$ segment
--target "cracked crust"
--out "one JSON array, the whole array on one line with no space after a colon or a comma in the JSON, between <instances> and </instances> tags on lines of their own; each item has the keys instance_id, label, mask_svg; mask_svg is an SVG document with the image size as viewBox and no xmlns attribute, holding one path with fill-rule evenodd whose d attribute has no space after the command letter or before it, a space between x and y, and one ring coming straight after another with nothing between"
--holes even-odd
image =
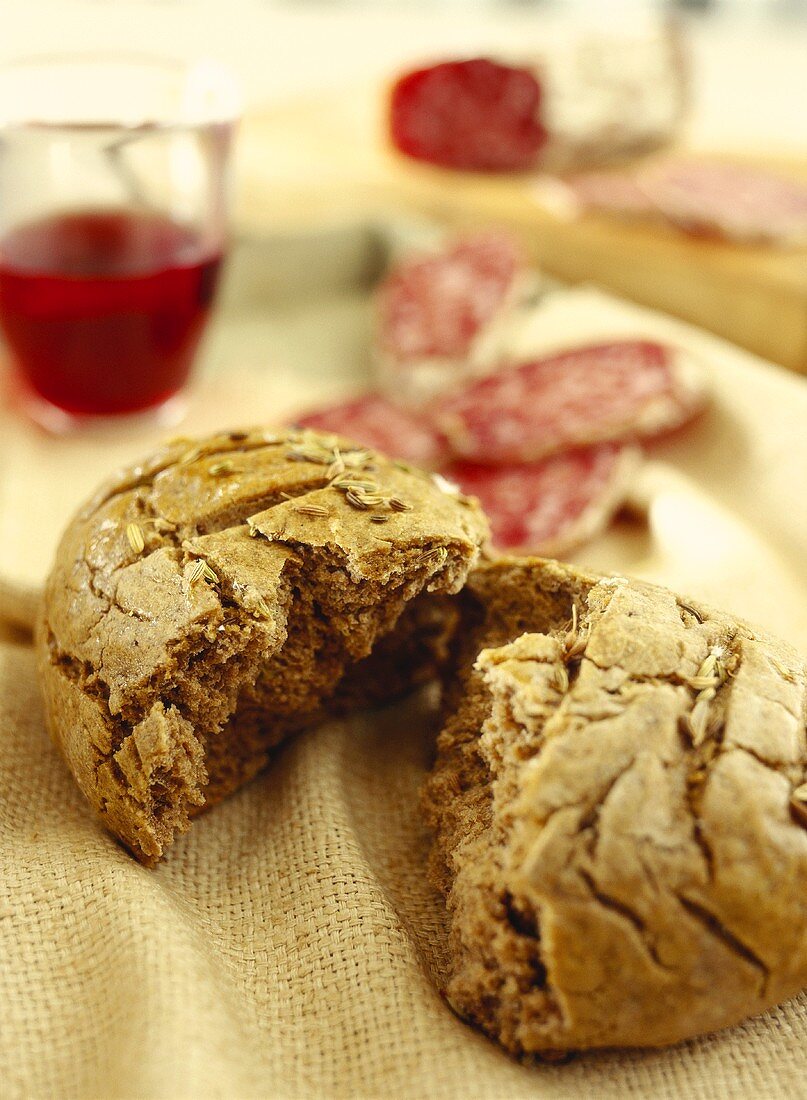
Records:
<instances>
[{"instance_id":1,"label":"cracked crust","mask_svg":"<svg viewBox=\"0 0 807 1100\"><path fill-rule=\"evenodd\" d=\"M101 487L65 531L48 584L37 630L37 647L49 726L83 792L108 826L144 863L154 863L199 810L218 801L259 771L286 734L314 721L331 703L341 710L379 697L373 686L361 689L368 670L384 680L385 656L370 656L376 642L392 631L406 606L422 592L453 593L461 587L488 529L476 503L445 491L429 476L335 437L309 432L255 430L173 442L144 463L121 472ZM426 608L409 615L401 634L409 664L385 680L389 691L404 689L433 665L444 640Z\"/></svg>"},{"instance_id":2,"label":"cracked crust","mask_svg":"<svg viewBox=\"0 0 807 1100\"><path fill-rule=\"evenodd\" d=\"M604 578L549 561L505 559L476 569L460 599L463 608L457 670L447 689L448 714L424 800L435 835L432 875L446 894L451 917L452 967L446 995L456 1010L519 1056L597 1047L664 1045L735 1023L790 997L807 984L807 816L802 807L807 759L804 661L788 646L720 612L683 602L670 592L621 578Z\"/></svg>"}]
</instances>

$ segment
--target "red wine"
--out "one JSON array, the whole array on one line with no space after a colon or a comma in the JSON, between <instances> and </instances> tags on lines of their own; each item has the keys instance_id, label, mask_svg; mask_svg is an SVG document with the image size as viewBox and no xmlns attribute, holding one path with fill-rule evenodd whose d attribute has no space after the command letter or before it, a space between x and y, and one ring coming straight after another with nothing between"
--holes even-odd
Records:
<instances>
[{"instance_id":1,"label":"red wine","mask_svg":"<svg viewBox=\"0 0 807 1100\"><path fill-rule=\"evenodd\" d=\"M221 251L208 249L194 231L159 215L126 210L66 212L18 227L0 241L0 326L24 382L40 397L73 414L115 414L145 409L159 404L180 390L186 381L211 304L221 263Z\"/></svg>"}]
</instances>

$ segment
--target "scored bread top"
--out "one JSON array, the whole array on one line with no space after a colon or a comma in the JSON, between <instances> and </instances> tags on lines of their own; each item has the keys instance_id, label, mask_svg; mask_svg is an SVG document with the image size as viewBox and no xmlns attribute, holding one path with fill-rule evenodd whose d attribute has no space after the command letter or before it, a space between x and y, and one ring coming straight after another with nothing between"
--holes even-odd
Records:
<instances>
[{"instance_id":1,"label":"scored bread top","mask_svg":"<svg viewBox=\"0 0 807 1100\"><path fill-rule=\"evenodd\" d=\"M460 600L465 609L462 654L426 804L437 831L435 869L452 913L452 971L447 993L455 1007L518 1054L591 1047L661 1045L737 1022L795 993L807 983L807 764L805 663L791 647L734 618L649 584L599 576L556 563L510 559L479 567Z\"/></svg>"},{"instance_id":2,"label":"scored bread top","mask_svg":"<svg viewBox=\"0 0 807 1100\"><path fill-rule=\"evenodd\" d=\"M255 430L173 442L143 463L122 471L102 485L65 531L47 587L38 639L50 724L85 792L110 823L110 784L120 805L111 826L142 859L158 857L172 829L186 827L184 813L170 829L147 824L148 817L166 816L165 773L180 751L203 762L208 743L233 715L242 688L285 648L298 669L283 666L274 678L282 685L310 678L312 689L302 705L299 686L273 695L282 712L266 716L288 728L308 716L334 687L347 664L368 655L376 638L390 631L407 601L423 590L454 592L461 586L488 531L479 506L429 475L333 436L306 431ZM151 716L146 748L153 748L151 792L131 806L132 776L120 774L123 744ZM198 804L209 777L194 769L196 791L183 796ZM136 817L139 825L127 831L126 819ZM109 782L98 784L109 764ZM201 743L201 756L187 739Z\"/></svg>"}]
</instances>

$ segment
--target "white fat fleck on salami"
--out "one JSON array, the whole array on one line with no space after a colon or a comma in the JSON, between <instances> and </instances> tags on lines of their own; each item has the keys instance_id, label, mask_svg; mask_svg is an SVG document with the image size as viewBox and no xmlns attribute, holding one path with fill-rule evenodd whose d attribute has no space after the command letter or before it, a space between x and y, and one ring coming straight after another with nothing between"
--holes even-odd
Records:
<instances>
[{"instance_id":1,"label":"white fat fleck on salami","mask_svg":"<svg viewBox=\"0 0 807 1100\"><path fill-rule=\"evenodd\" d=\"M699 412L705 402L702 383L691 359L679 350L651 341L633 340L587 346L520 364L479 380L437 403L432 412L435 424L446 435L455 454L486 464L535 461L556 452L590 443L650 437L678 427Z\"/></svg>"},{"instance_id":2,"label":"white fat fleck on salami","mask_svg":"<svg viewBox=\"0 0 807 1100\"><path fill-rule=\"evenodd\" d=\"M494 467L468 462L455 462L445 473L459 485L463 492L478 498L490 521L493 543L497 549L558 555L594 536L606 527L616 509L623 503L637 460L637 453L633 448L615 444L603 444L552 456L541 462Z\"/></svg>"},{"instance_id":3,"label":"white fat fleck on salami","mask_svg":"<svg viewBox=\"0 0 807 1100\"><path fill-rule=\"evenodd\" d=\"M309 412L296 420L300 426L337 433L365 446L379 450L390 457L402 459L427 467L439 465L445 453L445 444L439 434L428 426L424 421L399 408L381 396L370 393L353 400Z\"/></svg>"},{"instance_id":4,"label":"white fat fleck on salami","mask_svg":"<svg viewBox=\"0 0 807 1100\"><path fill-rule=\"evenodd\" d=\"M690 232L716 235L739 241L796 244L807 241L807 185L784 178L769 170L742 165L690 160L664 162L642 172L637 176L637 184L655 208L667 218Z\"/></svg>"}]
</instances>

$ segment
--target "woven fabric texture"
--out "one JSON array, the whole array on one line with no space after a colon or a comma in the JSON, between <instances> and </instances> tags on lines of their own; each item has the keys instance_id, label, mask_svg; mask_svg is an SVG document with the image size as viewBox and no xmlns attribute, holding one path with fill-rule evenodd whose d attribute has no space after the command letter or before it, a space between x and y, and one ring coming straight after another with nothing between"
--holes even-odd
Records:
<instances>
[{"instance_id":1,"label":"woven fabric texture","mask_svg":"<svg viewBox=\"0 0 807 1100\"><path fill-rule=\"evenodd\" d=\"M798 1096L803 1084L807 1030L807 996L729 1032L658 1052L620 1052L579 1058L567 1064L524 1067L453 1016L439 995L445 947L441 904L427 883L424 868L427 842L417 798L433 739L433 705L427 692L384 713L328 724L288 744L273 769L196 824L155 872L138 866L94 821L44 730L31 651L24 645L0 643L0 1092L5 1097L201 1097L570 1098L680 1097L688 1100Z\"/></svg>"},{"instance_id":2,"label":"woven fabric texture","mask_svg":"<svg viewBox=\"0 0 807 1100\"><path fill-rule=\"evenodd\" d=\"M0 1098L300 1098L411 1100L545 1100L655 1100L793 1100L803 1094L807 1044L807 995L737 1028L668 1050L589 1055L563 1065L520 1066L454 1016L440 997L445 945L442 905L425 880L426 846L418 798L433 739L433 710L425 694L387 712L327 725L287 744L272 769L194 825L155 872L137 864L96 824L44 730L31 651L10 635L0 646ZM648 527L627 527L585 551L591 566L639 574L754 620L807 651L807 517L801 500L807 473L807 389L785 374L707 335L585 287L555 296L523 339L522 353L541 353L565 338L659 337L677 340L704 357L716 406L703 431L666 444L655 455L675 465L648 481ZM38 437L26 447L14 435L15 483L12 520L5 528L6 566L40 565L41 522L30 523L25 504L36 497L44 514L62 514L63 479L53 477ZM0 616L17 623L29 619L31 594L0 582ZM110 456L89 453L84 464L93 471ZM10 577L28 579L32 570L11 568Z\"/></svg>"}]
</instances>

